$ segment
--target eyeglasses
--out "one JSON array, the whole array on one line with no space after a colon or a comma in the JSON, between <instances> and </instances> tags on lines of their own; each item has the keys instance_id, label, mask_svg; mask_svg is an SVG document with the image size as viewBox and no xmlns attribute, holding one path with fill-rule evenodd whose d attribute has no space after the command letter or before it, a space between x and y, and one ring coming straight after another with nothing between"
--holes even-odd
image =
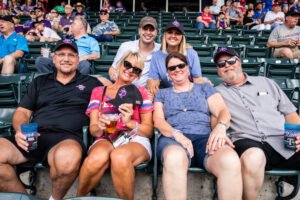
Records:
<instances>
[{"instance_id":1,"label":"eyeglasses","mask_svg":"<svg viewBox=\"0 0 300 200\"><path fill-rule=\"evenodd\" d=\"M54 54L60 58L68 57L72 59L76 58L78 55L76 54L68 53L70 54L60 53L56 53Z\"/></svg>"},{"instance_id":2,"label":"eyeglasses","mask_svg":"<svg viewBox=\"0 0 300 200\"><path fill-rule=\"evenodd\" d=\"M186 67L186 64L184 63L183 63L176 65L167 67L168 70L171 71L175 71L177 67L180 69L182 69Z\"/></svg>"},{"instance_id":3,"label":"eyeglasses","mask_svg":"<svg viewBox=\"0 0 300 200\"><path fill-rule=\"evenodd\" d=\"M124 67L128 70L132 68L132 72L137 75L141 75L140 74L142 71L143 70L137 67L133 66L132 65L129 61L126 61L126 59L123 63Z\"/></svg>"},{"instance_id":4,"label":"eyeglasses","mask_svg":"<svg viewBox=\"0 0 300 200\"><path fill-rule=\"evenodd\" d=\"M235 57L231 57L233 58L230 58L226 60L224 60L217 62L217 66L220 68L221 68L225 67L226 63L229 63L227 64L232 65L236 63L239 59Z\"/></svg>"},{"instance_id":5,"label":"eyeglasses","mask_svg":"<svg viewBox=\"0 0 300 200\"><path fill-rule=\"evenodd\" d=\"M103 15L107 15L109 13L105 12L101 12L98 14Z\"/></svg>"}]
</instances>

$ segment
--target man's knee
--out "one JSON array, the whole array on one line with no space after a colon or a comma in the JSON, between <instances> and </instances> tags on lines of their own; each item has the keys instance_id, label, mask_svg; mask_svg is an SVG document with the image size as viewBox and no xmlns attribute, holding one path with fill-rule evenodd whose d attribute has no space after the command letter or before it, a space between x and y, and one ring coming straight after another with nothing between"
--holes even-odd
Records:
<instances>
[{"instance_id":1,"label":"man's knee","mask_svg":"<svg viewBox=\"0 0 300 200\"><path fill-rule=\"evenodd\" d=\"M64 141L64 143L58 144L60 146L54 147L56 149L48 155L51 157L52 156L54 157L48 159L54 161L53 163L49 163L50 167L54 167L54 169L56 169L57 174L66 175L78 170L79 169L82 157L82 149L79 143L75 141L71 140L67 140L69 141Z\"/></svg>"},{"instance_id":2,"label":"man's knee","mask_svg":"<svg viewBox=\"0 0 300 200\"><path fill-rule=\"evenodd\" d=\"M54 68L54 63L53 65L52 59L43 57L39 56L41 57L36 58L35 64L36 68L39 73L48 73L53 72Z\"/></svg>"},{"instance_id":3,"label":"man's knee","mask_svg":"<svg viewBox=\"0 0 300 200\"><path fill-rule=\"evenodd\" d=\"M256 174L262 170L266 169L265 168L266 162L266 158L264 153L263 150L262 150L258 148L250 148L243 153L240 158L242 167L242 171L246 171L248 173Z\"/></svg>"},{"instance_id":4,"label":"man's knee","mask_svg":"<svg viewBox=\"0 0 300 200\"><path fill-rule=\"evenodd\" d=\"M7 64L14 65L16 64L16 60L13 56L9 55L8 55L4 57L3 60L3 65Z\"/></svg>"},{"instance_id":5,"label":"man's knee","mask_svg":"<svg viewBox=\"0 0 300 200\"><path fill-rule=\"evenodd\" d=\"M176 146L170 146L166 148L163 153L163 162L164 168L171 169L175 168L180 169L187 169L188 167L188 163L189 161L187 155L185 151L182 147Z\"/></svg>"}]
</instances>

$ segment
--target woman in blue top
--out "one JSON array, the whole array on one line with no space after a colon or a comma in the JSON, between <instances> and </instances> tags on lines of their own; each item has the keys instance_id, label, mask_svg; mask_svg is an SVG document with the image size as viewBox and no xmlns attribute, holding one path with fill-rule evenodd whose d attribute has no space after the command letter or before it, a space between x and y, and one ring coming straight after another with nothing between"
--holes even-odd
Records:
<instances>
[{"instance_id":1,"label":"woman in blue top","mask_svg":"<svg viewBox=\"0 0 300 200\"><path fill-rule=\"evenodd\" d=\"M157 154L163 164L163 184L165 199L187 199L187 173L189 166L196 166L204 168L217 177L218 198L223 199L238 200L242 199L242 185L241 168L239 158L230 139L226 135L226 130L230 124L230 114L220 94L208 83L199 84L193 83L189 80L189 69L187 60L185 56L176 52L171 52L166 59L166 68L169 76L173 83L173 87L163 89L159 90L156 96L154 106L154 125L162 134L158 142ZM211 129L211 115L217 119L217 123L215 123Z\"/></svg>"},{"instance_id":2,"label":"woman in blue top","mask_svg":"<svg viewBox=\"0 0 300 200\"><path fill-rule=\"evenodd\" d=\"M186 56L189 64L191 78L192 78L194 82L203 82L199 58L197 53L191 46L186 43L186 39L184 35L184 30L182 25L178 21L174 20L168 24L164 32L163 39L161 47L161 50L153 53L152 56L149 73L149 79L147 83L147 87L150 93L154 96L157 92L161 81L163 87L172 87L172 80L168 76L166 69L165 62L166 56L167 58L168 53L174 52L178 52Z\"/></svg>"}]
</instances>

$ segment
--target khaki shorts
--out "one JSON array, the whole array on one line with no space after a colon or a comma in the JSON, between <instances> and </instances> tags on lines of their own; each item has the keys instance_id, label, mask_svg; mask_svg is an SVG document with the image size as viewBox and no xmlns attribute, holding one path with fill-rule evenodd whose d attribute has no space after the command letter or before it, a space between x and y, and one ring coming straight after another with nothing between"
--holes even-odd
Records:
<instances>
[{"instance_id":1,"label":"khaki shorts","mask_svg":"<svg viewBox=\"0 0 300 200\"><path fill-rule=\"evenodd\" d=\"M287 49L287 47L283 47L281 48L277 48L274 50L273 57L278 58L284 57L282 55L282 51L285 49ZM300 58L300 50L298 49L291 49L293 53L293 57L296 58Z\"/></svg>"}]
</instances>

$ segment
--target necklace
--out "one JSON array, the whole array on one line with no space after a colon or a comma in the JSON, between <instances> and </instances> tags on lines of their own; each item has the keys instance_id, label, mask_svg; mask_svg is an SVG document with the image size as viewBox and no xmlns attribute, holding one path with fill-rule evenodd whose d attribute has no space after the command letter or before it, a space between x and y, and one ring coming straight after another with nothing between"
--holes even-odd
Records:
<instances>
[{"instance_id":1,"label":"necklace","mask_svg":"<svg viewBox=\"0 0 300 200\"><path fill-rule=\"evenodd\" d=\"M173 85L173 90L176 94L177 98L179 98L179 102L182 107L181 109L183 112L187 112L188 110L187 105L186 105L190 98L190 95L193 87L193 83L189 82L189 86L188 90L184 91L182 90L178 90L174 88L174 87ZM184 98L183 94L181 95L179 95L180 93L187 93L187 95L183 101L182 98L183 96Z\"/></svg>"}]
</instances>

